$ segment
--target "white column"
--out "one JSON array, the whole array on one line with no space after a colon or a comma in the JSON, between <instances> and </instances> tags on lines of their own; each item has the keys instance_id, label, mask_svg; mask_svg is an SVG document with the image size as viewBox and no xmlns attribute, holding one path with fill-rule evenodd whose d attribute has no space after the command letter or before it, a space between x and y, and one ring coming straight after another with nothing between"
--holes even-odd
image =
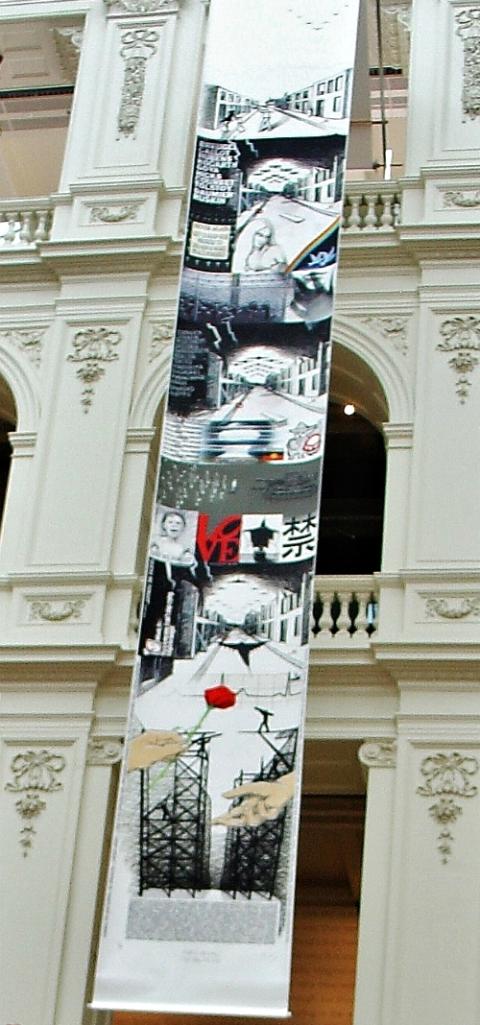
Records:
<instances>
[{"instance_id":1,"label":"white column","mask_svg":"<svg viewBox=\"0 0 480 1025\"><path fill-rule=\"evenodd\" d=\"M459 663L447 673L436 666L435 677L420 682L410 670L410 679L401 680L401 710L398 719L398 750L387 941L384 962L385 986L382 1025L453 1025L477 1025L480 1018L480 994L477 969L480 962L480 876L478 864L480 845L480 721L477 689L468 679L474 663L468 669Z\"/></svg>"},{"instance_id":2,"label":"white column","mask_svg":"<svg viewBox=\"0 0 480 1025\"><path fill-rule=\"evenodd\" d=\"M2 911L2 934L0 946L0 1021L24 1025L54 1025L62 950L76 846L84 842L79 831L80 806L88 737L92 716L94 686L77 679L69 685L2 684L0 727L0 828L2 839L0 870L0 904ZM62 1020L62 1025L76 1025L82 1020L79 1016L71 1021Z\"/></svg>"},{"instance_id":3,"label":"white column","mask_svg":"<svg viewBox=\"0 0 480 1025\"><path fill-rule=\"evenodd\" d=\"M389 886L390 881L395 772L395 742L390 739L365 742L360 748L359 759L368 772L367 803L363 860L354 1018L354 1025L384 1025L382 1014L385 956L385 948L388 926Z\"/></svg>"},{"instance_id":4,"label":"white column","mask_svg":"<svg viewBox=\"0 0 480 1025\"><path fill-rule=\"evenodd\" d=\"M100 920L100 912L103 901L103 885L99 894L99 881L103 884L109 847L115 790L112 770L121 758L123 744L115 737L100 736L94 732L89 741L79 821L78 836L72 872L67 919L62 952L62 965L59 977L54 1025L106 1025L107 1017L85 1007L90 998Z\"/></svg>"}]
</instances>

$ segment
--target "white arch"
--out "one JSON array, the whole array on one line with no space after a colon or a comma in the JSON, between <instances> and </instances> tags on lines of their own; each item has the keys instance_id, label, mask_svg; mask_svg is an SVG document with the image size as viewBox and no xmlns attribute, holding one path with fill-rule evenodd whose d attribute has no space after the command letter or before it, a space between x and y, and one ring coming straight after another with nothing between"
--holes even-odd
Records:
<instances>
[{"instance_id":1,"label":"white arch","mask_svg":"<svg viewBox=\"0 0 480 1025\"><path fill-rule=\"evenodd\" d=\"M170 373L171 348L169 346L158 358L154 367L149 374L142 382L138 391L133 400L130 415L129 428L138 428L153 427L156 414L161 401L167 393Z\"/></svg>"},{"instance_id":2,"label":"white arch","mask_svg":"<svg viewBox=\"0 0 480 1025\"><path fill-rule=\"evenodd\" d=\"M40 412L40 397L39 384L35 379L36 373L26 357L19 353L4 341L0 341L0 375L4 378L12 393L15 402L17 413L17 419L16 430L24 432L33 432L37 430Z\"/></svg>"},{"instance_id":3,"label":"white arch","mask_svg":"<svg viewBox=\"0 0 480 1025\"><path fill-rule=\"evenodd\" d=\"M400 358L389 352L384 340L375 337L367 327L361 326L341 315L334 318L333 339L343 345L369 366L377 378L384 392L389 412L389 423L409 423L413 417L413 397L411 384L408 379L406 358L402 355L401 359L405 364L404 368L400 363ZM129 427L134 428L149 427L153 425L158 407L168 388L170 368L171 350L169 346L159 357L153 369L143 381L132 403Z\"/></svg>"},{"instance_id":4,"label":"white arch","mask_svg":"<svg viewBox=\"0 0 480 1025\"><path fill-rule=\"evenodd\" d=\"M413 418L413 398L412 387L408 378L408 365L405 356L398 357L393 353L389 352L386 343L369 331L367 327L361 326L341 315L335 315L333 327L333 339L346 347L367 364L376 376L384 392L389 412L389 423L409 423ZM405 363L403 367L400 363L400 359Z\"/></svg>"}]
</instances>

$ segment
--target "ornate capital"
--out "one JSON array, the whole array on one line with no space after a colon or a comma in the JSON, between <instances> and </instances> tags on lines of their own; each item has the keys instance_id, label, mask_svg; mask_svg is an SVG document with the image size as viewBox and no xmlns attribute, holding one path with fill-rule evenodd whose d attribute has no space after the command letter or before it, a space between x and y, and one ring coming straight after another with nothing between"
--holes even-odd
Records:
<instances>
[{"instance_id":1,"label":"ornate capital","mask_svg":"<svg viewBox=\"0 0 480 1025\"><path fill-rule=\"evenodd\" d=\"M20 831L20 843L23 849L23 856L26 857L31 849L36 831L31 822L44 811L47 805L42 796L63 789L63 783L58 778L65 768L66 764L65 758L46 749L39 750L28 750L14 756L10 765L10 769L13 779L5 784L5 790L21 795L15 804L18 813L25 824Z\"/></svg>"},{"instance_id":2,"label":"ornate capital","mask_svg":"<svg viewBox=\"0 0 480 1025\"><path fill-rule=\"evenodd\" d=\"M378 741L368 741L362 744L359 750L358 754L361 764L369 769L374 768L394 768L396 765L396 742L392 740L382 740Z\"/></svg>"},{"instance_id":3,"label":"ornate capital","mask_svg":"<svg viewBox=\"0 0 480 1025\"><path fill-rule=\"evenodd\" d=\"M91 327L80 330L75 334L73 342L73 352L67 356L67 360L79 364L76 373L84 386L81 401L85 414L90 410L94 396L94 386L105 374L105 364L119 359L116 349L122 339L119 331L104 327Z\"/></svg>"},{"instance_id":4,"label":"ornate capital","mask_svg":"<svg viewBox=\"0 0 480 1025\"><path fill-rule=\"evenodd\" d=\"M113 738L91 737L88 743L87 764L93 766L111 766L121 761L123 753L123 741Z\"/></svg>"},{"instance_id":5,"label":"ornate capital","mask_svg":"<svg viewBox=\"0 0 480 1025\"><path fill-rule=\"evenodd\" d=\"M457 25L457 33L462 40L464 49L464 59L462 101L464 120L477 118L480 114L480 5L465 8L455 14Z\"/></svg>"},{"instance_id":6,"label":"ornate capital","mask_svg":"<svg viewBox=\"0 0 480 1025\"><path fill-rule=\"evenodd\" d=\"M436 347L438 351L454 353L448 362L450 367L457 376L456 391L461 404L465 403L472 383L468 375L472 374L479 362L479 357L474 354L480 350L480 317L472 315L462 317L458 315L443 322L440 329L440 333L443 339Z\"/></svg>"},{"instance_id":7,"label":"ornate capital","mask_svg":"<svg viewBox=\"0 0 480 1025\"><path fill-rule=\"evenodd\" d=\"M457 752L447 753L440 752L423 758L420 768L424 781L417 789L417 794L423 797L436 799L429 809L430 814L440 827L438 838L438 847L443 863L447 863L452 853L453 836L452 828L458 818L463 812L463 808L454 800L477 797L478 787L471 782L471 777L477 774L480 766L476 757Z\"/></svg>"}]
</instances>

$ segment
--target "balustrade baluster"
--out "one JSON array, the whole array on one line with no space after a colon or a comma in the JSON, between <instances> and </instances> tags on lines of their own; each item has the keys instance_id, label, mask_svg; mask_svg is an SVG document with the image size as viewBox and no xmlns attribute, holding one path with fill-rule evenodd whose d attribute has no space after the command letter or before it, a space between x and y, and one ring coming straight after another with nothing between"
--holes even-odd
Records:
<instances>
[{"instance_id":1,"label":"balustrade baluster","mask_svg":"<svg viewBox=\"0 0 480 1025\"><path fill-rule=\"evenodd\" d=\"M360 197L350 197L351 206L348 229L349 232L355 232L359 231L361 226L360 203Z\"/></svg>"},{"instance_id":2,"label":"balustrade baluster","mask_svg":"<svg viewBox=\"0 0 480 1025\"><path fill-rule=\"evenodd\" d=\"M380 225L382 230L391 230L393 226L392 206L393 202L393 197L385 197L383 201L383 211L380 220Z\"/></svg>"},{"instance_id":3,"label":"balustrade baluster","mask_svg":"<svg viewBox=\"0 0 480 1025\"><path fill-rule=\"evenodd\" d=\"M370 596L370 592L358 591L355 593L355 597L358 604L358 609L354 624L356 628L355 636L364 641L368 625L368 617L367 606Z\"/></svg>"},{"instance_id":4,"label":"balustrade baluster","mask_svg":"<svg viewBox=\"0 0 480 1025\"><path fill-rule=\"evenodd\" d=\"M349 612L349 606L352 596L351 591L343 592L336 591L336 597L340 605L340 611L336 623L336 636L339 640L341 635L344 637L348 634L351 624Z\"/></svg>"},{"instance_id":5,"label":"balustrade baluster","mask_svg":"<svg viewBox=\"0 0 480 1025\"><path fill-rule=\"evenodd\" d=\"M30 212L20 212L19 216L20 224L20 229L18 237L21 242L25 244L30 244L33 240L33 214Z\"/></svg>"},{"instance_id":6,"label":"balustrade baluster","mask_svg":"<svg viewBox=\"0 0 480 1025\"><path fill-rule=\"evenodd\" d=\"M37 225L34 234L34 240L37 242L44 241L48 239L47 223L49 216L49 211L39 211L37 215Z\"/></svg>"},{"instance_id":7,"label":"balustrade baluster","mask_svg":"<svg viewBox=\"0 0 480 1025\"><path fill-rule=\"evenodd\" d=\"M364 219L364 225L366 229L375 229L377 226L377 214L376 210L377 200L377 196L366 197L367 210Z\"/></svg>"},{"instance_id":8,"label":"balustrade baluster","mask_svg":"<svg viewBox=\"0 0 480 1025\"><path fill-rule=\"evenodd\" d=\"M18 225L18 221L17 214L11 213L7 215L8 226L7 231L4 236L4 240L6 245L12 245L17 237Z\"/></svg>"}]
</instances>

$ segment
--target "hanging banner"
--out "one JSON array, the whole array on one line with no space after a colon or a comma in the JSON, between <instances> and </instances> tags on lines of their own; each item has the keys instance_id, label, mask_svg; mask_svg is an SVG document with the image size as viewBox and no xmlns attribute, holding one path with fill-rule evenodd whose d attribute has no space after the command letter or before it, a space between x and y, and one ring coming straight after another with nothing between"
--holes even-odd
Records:
<instances>
[{"instance_id":1,"label":"hanging banner","mask_svg":"<svg viewBox=\"0 0 480 1025\"><path fill-rule=\"evenodd\" d=\"M281 1017L287 1015L302 752L308 661L309 612L317 542L318 497L326 423L331 325L359 0L212 0L206 62L172 367L124 765L93 1007Z\"/></svg>"}]
</instances>

